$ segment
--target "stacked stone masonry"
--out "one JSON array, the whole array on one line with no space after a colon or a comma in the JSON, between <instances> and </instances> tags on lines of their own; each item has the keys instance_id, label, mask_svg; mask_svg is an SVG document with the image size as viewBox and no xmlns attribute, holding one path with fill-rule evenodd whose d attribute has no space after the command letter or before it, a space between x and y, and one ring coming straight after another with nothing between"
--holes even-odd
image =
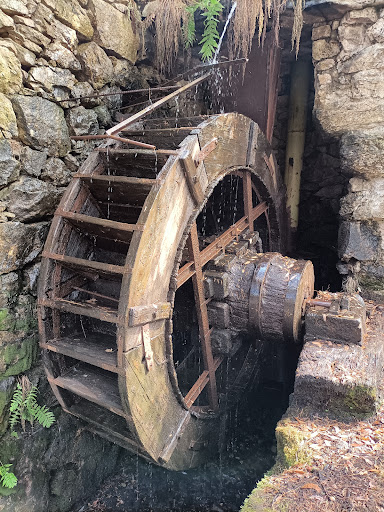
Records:
<instances>
[{"instance_id":1,"label":"stacked stone masonry","mask_svg":"<svg viewBox=\"0 0 384 512\"><path fill-rule=\"evenodd\" d=\"M20 483L10 496L0 498L0 511L28 510L38 512L42 510L61 511L69 510L75 501L88 495L115 466L119 449L109 443L81 430L75 420L58 415L57 425L46 431L19 433L19 440L12 439L8 430L9 404L18 376L26 371L33 382L41 388L41 400L49 405L53 400L39 366L36 314L36 287L41 253L52 216L64 190L81 163L94 147L94 142L72 141L70 135L99 134L116 122L115 113L122 105L122 95L71 100L80 97L147 87L159 83L160 77L154 68L144 64L145 52L139 3L132 0L2 0L0 4L0 437L0 462L12 464ZM6 492L0 485L0 496Z\"/></svg>"},{"instance_id":2,"label":"stacked stone masonry","mask_svg":"<svg viewBox=\"0 0 384 512\"><path fill-rule=\"evenodd\" d=\"M384 142L384 9L383 2L355 2L355 10L348 10L338 19L320 21L314 24L312 34L315 71L315 91L314 114L325 133L340 139L340 153L341 169L344 175L350 178L347 192L341 200L340 209L340 224L338 240L339 263L338 268L342 274L356 276L364 296L382 300L384 295L384 166L383 162Z\"/></svg>"}]
</instances>

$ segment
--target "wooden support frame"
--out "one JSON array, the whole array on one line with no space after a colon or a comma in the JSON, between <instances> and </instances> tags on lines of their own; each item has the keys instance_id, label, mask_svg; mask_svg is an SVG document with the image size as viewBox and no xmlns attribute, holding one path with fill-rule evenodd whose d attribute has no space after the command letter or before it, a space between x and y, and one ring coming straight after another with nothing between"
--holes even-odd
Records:
<instances>
[{"instance_id":1,"label":"wooden support frame","mask_svg":"<svg viewBox=\"0 0 384 512\"><path fill-rule=\"evenodd\" d=\"M211 410L218 411L218 402L215 372L223 361L223 357L213 358L211 343L211 331L209 324L207 305L209 301L205 297L203 282L203 266L218 255L245 230L254 231L254 223L257 218L264 214L268 217L268 206L266 202L261 202L253 208L253 191L260 200L255 186L252 182L252 173L248 170L233 172L243 180L243 186L244 216L202 251L199 248L197 228L196 222L193 223L187 242L188 249L191 260L178 271L177 286L178 288L188 280L192 278L204 364L204 370L187 394L184 399L186 406L191 408L205 387L208 385L208 393Z\"/></svg>"}]
</instances>

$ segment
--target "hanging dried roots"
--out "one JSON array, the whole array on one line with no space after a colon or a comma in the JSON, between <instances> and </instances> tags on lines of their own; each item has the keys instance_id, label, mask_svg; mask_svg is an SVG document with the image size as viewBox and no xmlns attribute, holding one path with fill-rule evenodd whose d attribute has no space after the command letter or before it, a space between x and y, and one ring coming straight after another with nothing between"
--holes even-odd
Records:
<instances>
[{"instance_id":1,"label":"hanging dried roots","mask_svg":"<svg viewBox=\"0 0 384 512\"><path fill-rule=\"evenodd\" d=\"M191 22L194 28L193 15L196 9L192 7L198 4L198 0L156 0L152 15L147 26L154 20L156 36L157 64L160 72L167 72L171 70L181 44L192 46L195 37L188 33L188 28ZM229 58L248 57L251 50L254 36L257 31L259 44L264 42L269 20L275 35L276 44L278 44L280 21L280 13L285 9L287 0L237 0L237 7L229 28L228 41ZM292 48L295 47L297 56L303 23L303 16L302 12L306 0L293 0L294 10L294 19L292 31ZM206 0L207 5L210 0Z\"/></svg>"},{"instance_id":2,"label":"hanging dried roots","mask_svg":"<svg viewBox=\"0 0 384 512\"><path fill-rule=\"evenodd\" d=\"M305 0L293 0L294 8L294 20L292 30L292 34L291 38L292 44L292 49L295 48L296 52L296 58L299 50L300 39L303 25L303 11L305 4Z\"/></svg>"},{"instance_id":3,"label":"hanging dried roots","mask_svg":"<svg viewBox=\"0 0 384 512\"><path fill-rule=\"evenodd\" d=\"M182 27L187 20L186 4L181 0L158 0L158 8L155 17L156 40L157 62L160 72L170 72L175 58L178 52L180 44L183 40Z\"/></svg>"},{"instance_id":4,"label":"hanging dried roots","mask_svg":"<svg viewBox=\"0 0 384 512\"><path fill-rule=\"evenodd\" d=\"M270 20L272 31L274 32L276 44L278 44L279 31L280 27L280 15L286 6L287 0L237 0L237 6L229 36L229 48L230 58L248 57L250 53L255 32L258 34L259 44L263 43L266 33L268 21ZM298 52L300 39L303 22L303 16L302 11L304 7L305 0L294 0L294 22L292 30L292 48L296 47L296 55Z\"/></svg>"}]
</instances>

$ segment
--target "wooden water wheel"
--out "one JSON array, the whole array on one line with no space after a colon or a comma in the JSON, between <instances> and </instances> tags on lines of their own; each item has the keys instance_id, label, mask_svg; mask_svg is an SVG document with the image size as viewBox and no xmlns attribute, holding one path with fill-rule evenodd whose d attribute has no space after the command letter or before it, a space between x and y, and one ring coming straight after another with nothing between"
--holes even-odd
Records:
<instances>
[{"instance_id":1,"label":"wooden water wheel","mask_svg":"<svg viewBox=\"0 0 384 512\"><path fill-rule=\"evenodd\" d=\"M211 340L214 333L208 314L211 295L220 294L220 276L215 276L221 257L233 257L233 247L249 246L257 233L257 250L284 251L284 193L269 146L257 124L240 114L223 114L206 118L145 120L139 130L128 132L138 140L155 144L158 150L126 149L120 142L97 148L85 162L68 187L56 212L44 250L39 285L39 330L47 375L54 393L65 411L85 421L90 429L153 462L177 470L193 467L205 461L218 447L218 430L224 411L236 401L250 381L257 361L257 343L235 342L227 352L213 351ZM209 292L209 285L219 285L219 291ZM196 307L191 307L191 293Z\"/></svg>"}]
</instances>

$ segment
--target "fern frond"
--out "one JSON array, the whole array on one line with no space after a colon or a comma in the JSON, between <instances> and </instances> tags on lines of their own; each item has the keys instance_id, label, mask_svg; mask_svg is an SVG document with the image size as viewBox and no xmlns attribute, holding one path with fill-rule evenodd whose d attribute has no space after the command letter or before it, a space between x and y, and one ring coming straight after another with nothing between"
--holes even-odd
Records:
<instances>
[{"instance_id":1,"label":"fern frond","mask_svg":"<svg viewBox=\"0 0 384 512\"><path fill-rule=\"evenodd\" d=\"M190 5L185 8L185 15L183 18L182 33L184 41L185 48L190 48L196 40L196 29L195 24L194 15L197 9L197 5Z\"/></svg>"},{"instance_id":2,"label":"fern frond","mask_svg":"<svg viewBox=\"0 0 384 512\"><path fill-rule=\"evenodd\" d=\"M23 401L23 395L21 386L18 382L17 385L12 397L10 405L10 411L13 412L17 410L21 405Z\"/></svg>"},{"instance_id":3,"label":"fern frond","mask_svg":"<svg viewBox=\"0 0 384 512\"><path fill-rule=\"evenodd\" d=\"M0 463L0 484L7 488L12 488L16 486L17 484L17 477L10 470L10 466L11 468L12 464L6 464L4 465Z\"/></svg>"},{"instance_id":4,"label":"fern frond","mask_svg":"<svg viewBox=\"0 0 384 512\"><path fill-rule=\"evenodd\" d=\"M31 413L34 419L45 428L49 428L55 421L55 417L54 415L45 405L41 406L36 403L31 411Z\"/></svg>"}]
</instances>

